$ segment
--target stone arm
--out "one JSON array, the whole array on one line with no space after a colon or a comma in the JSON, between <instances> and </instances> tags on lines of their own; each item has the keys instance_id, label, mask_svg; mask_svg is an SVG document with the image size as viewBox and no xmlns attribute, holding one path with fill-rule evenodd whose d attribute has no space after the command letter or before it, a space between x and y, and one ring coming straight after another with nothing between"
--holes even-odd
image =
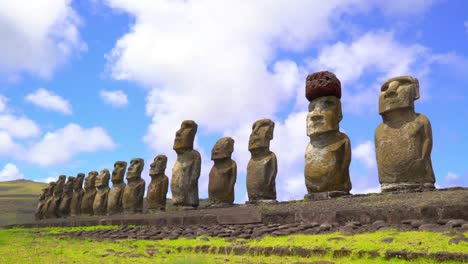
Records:
<instances>
[{"instance_id":1,"label":"stone arm","mask_svg":"<svg viewBox=\"0 0 468 264\"><path fill-rule=\"evenodd\" d=\"M232 177L229 179L230 183L229 181L229 186L234 186L236 181L237 173L237 165L235 161L232 161L231 169L232 171Z\"/></svg>"},{"instance_id":2,"label":"stone arm","mask_svg":"<svg viewBox=\"0 0 468 264\"><path fill-rule=\"evenodd\" d=\"M352 186L350 179L349 172L349 168L351 161L352 154L351 151L351 146L349 138L345 135L344 144L344 157L342 166L344 166L340 169L342 169L344 175L343 176L346 182L345 183L345 188L351 190Z\"/></svg>"},{"instance_id":3,"label":"stone arm","mask_svg":"<svg viewBox=\"0 0 468 264\"><path fill-rule=\"evenodd\" d=\"M162 182L161 194L161 198L166 199L168 190L169 181L167 176L165 174Z\"/></svg>"},{"instance_id":4,"label":"stone arm","mask_svg":"<svg viewBox=\"0 0 468 264\"><path fill-rule=\"evenodd\" d=\"M278 169L277 166L277 159L276 155L272 152L271 151L272 159L272 169L270 175L267 175L268 179L268 185L266 186L273 186L275 183L276 178Z\"/></svg>"},{"instance_id":5,"label":"stone arm","mask_svg":"<svg viewBox=\"0 0 468 264\"><path fill-rule=\"evenodd\" d=\"M140 200L141 199L144 197L145 187L145 182L142 178L138 184L137 192L138 190L137 196Z\"/></svg>"},{"instance_id":6,"label":"stone arm","mask_svg":"<svg viewBox=\"0 0 468 264\"><path fill-rule=\"evenodd\" d=\"M192 174L191 176L193 181L198 181L199 177L200 177L201 169L201 157L198 151L195 151L195 155L194 160Z\"/></svg>"},{"instance_id":7,"label":"stone arm","mask_svg":"<svg viewBox=\"0 0 468 264\"><path fill-rule=\"evenodd\" d=\"M421 159L426 160L428 160L430 157L432 149L432 143L433 145L432 138L432 130L431 125L428 119L428 118L423 115L420 115L421 120L422 122L422 126L424 137L424 141L422 146Z\"/></svg>"}]
</instances>

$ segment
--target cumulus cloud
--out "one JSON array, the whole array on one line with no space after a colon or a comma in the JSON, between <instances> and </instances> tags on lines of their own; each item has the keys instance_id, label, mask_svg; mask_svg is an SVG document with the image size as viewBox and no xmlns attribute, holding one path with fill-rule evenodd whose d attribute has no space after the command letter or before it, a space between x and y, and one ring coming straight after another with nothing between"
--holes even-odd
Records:
<instances>
[{"instance_id":1,"label":"cumulus cloud","mask_svg":"<svg viewBox=\"0 0 468 264\"><path fill-rule=\"evenodd\" d=\"M74 156L80 153L93 152L101 150L111 150L116 146L112 139L102 127L83 128L76 124L70 124L58 130L46 133L42 139L28 148L26 153L27 160L40 166L49 166L63 163L69 160Z\"/></svg>"},{"instance_id":2,"label":"cumulus cloud","mask_svg":"<svg viewBox=\"0 0 468 264\"><path fill-rule=\"evenodd\" d=\"M25 100L39 107L44 109L58 112L69 115L72 114L72 108L69 102L60 96L48 90L43 88L36 89L36 91L25 96Z\"/></svg>"},{"instance_id":3,"label":"cumulus cloud","mask_svg":"<svg viewBox=\"0 0 468 264\"><path fill-rule=\"evenodd\" d=\"M0 95L0 113L5 112L7 109L7 104L8 98L4 97L6 96Z\"/></svg>"},{"instance_id":4,"label":"cumulus cloud","mask_svg":"<svg viewBox=\"0 0 468 264\"><path fill-rule=\"evenodd\" d=\"M76 12L73 10L71 0L48 0L38 1L19 0L15 1L2 1L0 11L0 35L2 39L0 43L0 74L3 73L9 78L18 78L14 76L24 72L46 78L50 77L55 70L75 53L86 49L85 43L81 40L78 28L81 22Z\"/></svg>"},{"instance_id":5,"label":"cumulus cloud","mask_svg":"<svg viewBox=\"0 0 468 264\"><path fill-rule=\"evenodd\" d=\"M360 162L366 167L370 169L375 168L376 166L376 159L374 146L373 142L369 141L360 144L356 147L352 149L352 154L354 159Z\"/></svg>"},{"instance_id":6,"label":"cumulus cloud","mask_svg":"<svg viewBox=\"0 0 468 264\"><path fill-rule=\"evenodd\" d=\"M24 178L24 176L19 170L17 166L11 163L7 163L4 167L0 172L0 181L9 181L13 180L22 179Z\"/></svg>"},{"instance_id":7,"label":"cumulus cloud","mask_svg":"<svg viewBox=\"0 0 468 264\"><path fill-rule=\"evenodd\" d=\"M108 90L101 90L100 93L101 98L107 103L113 106L118 107L123 107L127 105L128 103L128 99L126 94L121 90L110 91Z\"/></svg>"},{"instance_id":8,"label":"cumulus cloud","mask_svg":"<svg viewBox=\"0 0 468 264\"><path fill-rule=\"evenodd\" d=\"M39 135L40 129L38 125L32 120L26 117L18 117L13 115L7 114L3 114L5 115L0 115L0 132L2 131L6 132L11 136L17 138L21 138L23 139L33 137Z\"/></svg>"},{"instance_id":9,"label":"cumulus cloud","mask_svg":"<svg viewBox=\"0 0 468 264\"><path fill-rule=\"evenodd\" d=\"M440 182L437 182L437 185L443 188L461 186L466 186L467 183L468 185L468 179L465 177L463 177L456 173L452 172L448 172L442 179Z\"/></svg>"}]
</instances>

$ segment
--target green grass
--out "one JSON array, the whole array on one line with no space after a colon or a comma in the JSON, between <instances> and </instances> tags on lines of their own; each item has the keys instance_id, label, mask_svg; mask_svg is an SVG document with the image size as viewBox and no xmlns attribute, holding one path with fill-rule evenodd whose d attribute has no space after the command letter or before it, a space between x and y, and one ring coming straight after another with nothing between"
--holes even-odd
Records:
<instances>
[{"instance_id":1,"label":"green grass","mask_svg":"<svg viewBox=\"0 0 468 264\"><path fill-rule=\"evenodd\" d=\"M295 235L280 237L266 237L260 240L246 240L240 239L229 242L220 238L211 238L207 241L200 239L189 239L161 240L157 241L124 239L116 241L95 241L91 239L79 239L51 236L54 234L66 232L99 230L117 228L113 226L75 227L73 228L63 227L26 229L18 228L0 230L0 263L163 263L282 263L309 262L319 260L326 260L338 263L408 263L407 261L396 259L386 260L382 258L371 259L365 258L359 258L354 252L350 257L334 258L330 254L320 257L302 258L298 257L260 256L238 256L222 254L200 254L186 251L178 252L177 248L182 247L186 248L204 245L219 247L224 246L237 246L241 245L266 247L271 246L294 246L308 248L320 247L333 249L374 250L381 252L388 250L404 250L416 252L468 252L468 243L462 242L457 245L448 245L449 236L437 233L419 232L400 232L389 230L352 236L342 236L338 233L317 235ZM428 259L418 259L410 263L439 263L434 260ZM394 237L394 242L387 244L381 243L380 238ZM343 239L328 241L328 239L338 237Z\"/></svg>"}]
</instances>

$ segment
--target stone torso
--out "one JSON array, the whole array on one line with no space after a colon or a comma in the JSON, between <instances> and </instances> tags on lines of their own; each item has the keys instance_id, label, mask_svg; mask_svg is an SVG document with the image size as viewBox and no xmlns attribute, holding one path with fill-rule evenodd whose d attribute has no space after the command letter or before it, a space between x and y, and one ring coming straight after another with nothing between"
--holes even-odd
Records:
<instances>
[{"instance_id":1,"label":"stone torso","mask_svg":"<svg viewBox=\"0 0 468 264\"><path fill-rule=\"evenodd\" d=\"M107 212L107 208L108 196L110 189L107 187L100 189L97 190L94 201L93 206L93 213L96 215L105 215Z\"/></svg>"},{"instance_id":2,"label":"stone torso","mask_svg":"<svg viewBox=\"0 0 468 264\"><path fill-rule=\"evenodd\" d=\"M145 181L142 179L138 179L138 181L136 182L129 183L125 186L122 199L124 212L125 211L132 212L139 212L141 213L143 209L143 198L145 187Z\"/></svg>"},{"instance_id":3,"label":"stone torso","mask_svg":"<svg viewBox=\"0 0 468 264\"><path fill-rule=\"evenodd\" d=\"M211 203L233 203L234 199L234 187L236 180L237 167L235 161L229 159L229 162L225 164L219 165L215 164L212 168L209 174L209 184L208 189L209 195L209 199Z\"/></svg>"},{"instance_id":4,"label":"stone torso","mask_svg":"<svg viewBox=\"0 0 468 264\"><path fill-rule=\"evenodd\" d=\"M329 144L324 144L324 145L309 143L307 146L305 154L305 176L306 186L309 192L342 191L349 192L351 188L348 166L344 164L350 157L347 159L346 155L350 155L349 151L350 145L348 137L345 134L341 133Z\"/></svg>"},{"instance_id":5,"label":"stone torso","mask_svg":"<svg viewBox=\"0 0 468 264\"><path fill-rule=\"evenodd\" d=\"M254 158L250 159L247 169L247 188L249 200L276 200L276 191L275 182L277 171L277 162L276 155L271 151L266 157L259 159Z\"/></svg>"},{"instance_id":6,"label":"stone torso","mask_svg":"<svg viewBox=\"0 0 468 264\"><path fill-rule=\"evenodd\" d=\"M83 189L78 189L80 190L74 190L72 197L70 208L70 215L75 216L80 214L82 199L83 199L84 191Z\"/></svg>"},{"instance_id":7,"label":"stone torso","mask_svg":"<svg viewBox=\"0 0 468 264\"><path fill-rule=\"evenodd\" d=\"M148 209L160 209L165 208L166 202L166 197L168 189L168 181L169 183L168 177L164 175L165 176L161 177L153 178L148 188L147 199Z\"/></svg>"},{"instance_id":8,"label":"stone torso","mask_svg":"<svg viewBox=\"0 0 468 264\"><path fill-rule=\"evenodd\" d=\"M201 158L199 152L195 150L191 150L178 155L177 160L172 170L172 174L171 187L173 204L177 206L198 206L199 202L198 189L198 181L200 174Z\"/></svg>"},{"instance_id":9,"label":"stone torso","mask_svg":"<svg viewBox=\"0 0 468 264\"><path fill-rule=\"evenodd\" d=\"M108 198L107 211L108 214L113 214L120 213L123 211L122 202L123 193L126 186L126 184L124 183L119 183L113 185L109 192Z\"/></svg>"},{"instance_id":10,"label":"stone torso","mask_svg":"<svg viewBox=\"0 0 468 264\"><path fill-rule=\"evenodd\" d=\"M93 205L95 198L96 192L98 192L94 189L92 189L84 192L81 204L81 214L87 214L92 215L93 213Z\"/></svg>"}]
</instances>

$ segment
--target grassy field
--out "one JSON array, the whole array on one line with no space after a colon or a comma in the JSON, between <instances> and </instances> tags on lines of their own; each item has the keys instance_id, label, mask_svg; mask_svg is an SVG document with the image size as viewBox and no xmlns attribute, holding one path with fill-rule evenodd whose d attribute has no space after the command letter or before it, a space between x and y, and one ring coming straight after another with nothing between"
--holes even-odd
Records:
<instances>
[{"instance_id":1,"label":"grassy field","mask_svg":"<svg viewBox=\"0 0 468 264\"><path fill-rule=\"evenodd\" d=\"M193 239L157 240L159 241L126 239L114 241L96 241L88 238L82 239L63 237L57 237L56 234L67 232L76 232L82 230L107 229L116 227L102 226L93 227L73 228L13 229L0 230L0 263L149 263L314 263L314 261L330 261L329 263L409 263L408 261L395 258L388 259L381 257L360 256L356 253L360 250L374 250L380 253L390 250L405 250L411 252L449 252L468 253L468 243L449 244L450 236L440 233L418 232L400 232L389 230L351 236L343 236L338 233L318 235L295 235L276 237L266 237L260 240L248 240L240 239L229 241L220 238L200 237ZM345 257L334 257L330 252L324 255L305 258L297 256L281 256L219 254L207 253L195 253L193 249L202 246L213 248L246 246L251 247L268 247L283 246L310 248L326 248L331 252L335 249L347 249L352 250L352 254ZM435 260L427 258L418 258L410 263L440 263ZM395 240L391 243L381 243L381 239L390 237ZM460 263L455 261L447 261L443 263Z\"/></svg>"},{"instance_id":2,"label":"grassy field","mask_svg":"<svg viewBox=\"0 0 468 264\"><path fill-rule=\"evenodd\" d=\"M19 180L15 181L0 182L0 226L9 224L30 222L34 220L34 212L36 208L39 195L40 195L41 191L46 185L45 183L41 183L24 180Z\"/></svg>"}]
</instances>

